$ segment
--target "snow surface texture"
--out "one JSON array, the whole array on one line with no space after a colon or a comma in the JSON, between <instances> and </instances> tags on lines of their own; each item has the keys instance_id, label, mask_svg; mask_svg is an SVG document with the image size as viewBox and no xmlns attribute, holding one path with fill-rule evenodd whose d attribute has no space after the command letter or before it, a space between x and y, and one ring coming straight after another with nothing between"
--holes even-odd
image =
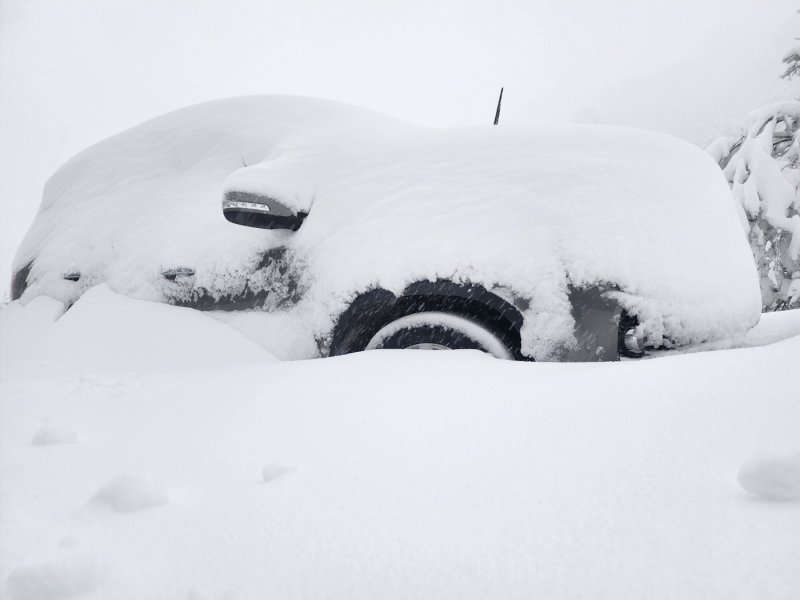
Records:
<instances>
[{"instance_id":1,"label":"snow surface texture","mask_svg":"<svg viewBox=\"0 0 800 600\"><path fill-rule=\"evenodd\" d=\"M279 290L292 282L300 304L266 300L265 310L284 310L282 330L296 337L278 353L284 358L316 356L315 339L324 347L336 319L356 294L376 285L399 294L409 282L441 278L476 283L491 289L509 289L529 302L522 337L523 352L540 360L551 358L574 339L567 285L616 284L620 302L643 321L650 345L694 343L715 340L737 344L760 317L756 275L722 176L705 153L675 138L641 131L594 126L520 130L502 128L438 129L405 124L352 106L308 98L267 96L230 99L193 106L147 122L84 151L59 170L47 183L41 209L15 260L16 270L34 260L24 301L42 293L69 304L91 286L104 281L114 291L146 300L185 299L199 293L216 299L249 290ZM262 231L229 224L221 217L220 204L225 189L269 194L292 208L311 213L298 232ZM160 273L176 267L191 267L196 275L184 286L166 281ZM266 251L286 247L279 266L261 263ZM79 282L63 280L64 274L81 272Z\"/></svg>"},{"instance_id":2,"label":"snow surface texture","mask_svg":"<svg viewBox=\"0 0 800 600\"><path fill-rule=\"evenodd\" d=\"M800 306L800 101L774 103L749 115L743 136L718 138L707 150L723 168L732 188L742 224L746 231L761 279L762 303L765 310L778 310Z\"/></svg>"},{"instance_id":3,"label":"snow surface texture","mask_svg":"<svg viewBox=\"0 0 800 600\"><path fill-rule=\"evenodd\" d=\"M106 350L116 362L81 351L106 339L102 329L77 320L53 322L50 306L34 302L0 309L0 346L18 349L17 368L1 363L0 400L0 596L9 600L84 598L89 600L323 598L352 600L382 598L534 598L787 600L800 597L800 503L761 500L766 489L786 488L793 463L750 465L750 456L793 457L799 453L800 402L785 374L795 372L800 343L800 310L768 314L747 339L767 346L608 364L512 363L473 352L376 351L322 361L251 363L252 343L205 315L194 313L195 344L188 348L180 335L157 338L164 352L198 359L198 368L130 370L132 356L149 354L150 342L142 337L121 338ZM186 309L134 301L102 290L93 298L87 293L69 312L92 306L99 319L124 307L134 324L149 319L157 332L182 319ZM30 440L44 425L76 432L77 444L33 447ZM37 355L61 327L79 346L56 345L46 363ZM100 496L139 510L119 511L92 499ZM218 340L224 348L213 365L206 361ZM142 508L150 494L168 501Z\"/></svg>"}]
</instances>

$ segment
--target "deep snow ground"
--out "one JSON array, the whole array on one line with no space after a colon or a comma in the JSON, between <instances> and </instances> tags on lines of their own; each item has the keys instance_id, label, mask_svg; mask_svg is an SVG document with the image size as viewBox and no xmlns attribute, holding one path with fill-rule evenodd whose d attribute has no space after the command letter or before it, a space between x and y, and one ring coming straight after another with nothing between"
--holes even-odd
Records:
<instances>
[{"instance_id":1,"label":"deep snow ground","mask_svg":"<svg viewBox=\"0 0 800 600\"><path fill-rule=\"evenodd\" d=\"M193 311L94 294L54 322L57 307L45 299L0 310L0 583L4 598L186 599L313 598L664 598L787 599L800 597L800 502L768 502L743 491L736 480L741 465L755 456L800 453L800 400L795 395L800 336L800 313L768 314L748 340L754 347L609 364L509 363L470 352L373 352L326 360L280 362L227 326Z\"/></svg>"}]
</instances>

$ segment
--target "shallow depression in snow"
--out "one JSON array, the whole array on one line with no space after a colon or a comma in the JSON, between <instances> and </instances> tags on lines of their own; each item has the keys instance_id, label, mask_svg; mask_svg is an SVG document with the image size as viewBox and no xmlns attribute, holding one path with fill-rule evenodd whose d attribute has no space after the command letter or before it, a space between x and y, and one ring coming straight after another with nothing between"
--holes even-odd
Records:
<instances>
[{"instance_id":1,"label":"shallow depression in snow","mask_svg":"<svg viewBox=\"0 0 800 600\"><path fill-rule=\"evenodd\" d=\"M70 429L44 426L34 435L31 441L31 445L38 446L56 445L67 444L72 444L77 443L78 439L76 432Z\"/></svg>"},{"instance_id":2,"label":"shallow depression in snow","mask_svg":"<svg viewBox=\"0 0 800 600\"><path fill-rule=\"evenodd\" d=\"M71 598L81 597L97 589L102 582L103 576L102 570L98 564L91 560L76 558L62 560L16 568L10 574L6 582L6 593L4 597L8 600L65 600Z\"/></svg>"},{"instance_id":3,"label":"shallow depression in snow","mask_svg":"<svg viewBox=\"0 0 800 600\"><path fill-rule=\"evenodd\" d=\"M127 472L116 476L100 488L90 501L90 505L107 508L119 513L131 513L169 503L169 496L165 487L156 482L148 472Z\"/></svg>"},{"instance_id":4,"label":"shallow depression in snow","mask_svg":"<svg viewBox=\"0 0 800 600\"><path fill-rule=\"evenodd\" d=\"M784 456L773 456L754 458L742 465L738 477L741 486L747 491L757 496L768 500L779 501L800 501L800 453Z\"/></svg>"}]
</instances>

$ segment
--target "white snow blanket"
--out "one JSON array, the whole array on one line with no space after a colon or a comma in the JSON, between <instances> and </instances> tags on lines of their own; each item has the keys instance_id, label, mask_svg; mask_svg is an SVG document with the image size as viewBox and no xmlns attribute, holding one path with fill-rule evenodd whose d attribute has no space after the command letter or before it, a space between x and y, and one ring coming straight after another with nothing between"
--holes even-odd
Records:
<instances>
[{"instance_id":1,"label":"white snow blanket","mask_svg":"<svg viewBox=\"0 0 800 600\"><path fill-rule=\"evenodd\" d=\"M377 285L398 293L412 281L444 278L508 290L529 301L522 336L523 353L545 360L572 339L573 323L567 293L568 285L611 284L619 288L618 300L644 323L649 344L738 343L759 318L760 304L756 272L724 179L711 157L679 139L643 131L596 126L575 126L529 130L503 128L437 129L403 123L355 107L309 98L266 96L229 99L194 106L157 118L91 147L67 163L48 181L41 209L15 260L15 270L33 261L26 299L44 293L69 304L89 286L105 281L112 290L143 299L164 300L167 286L162 270L186 265L196 271L194 286L216 297L265 284L256 270L265 250L285 245L297 267L305 297L293 312L298 327L323 340L355 294ZM298 232L256 230L230 224L223 219L219 205L226 189L264 193L310 215ZM70 271L83 274L79 283L62 280Z\"/></svg>"},{"instance_id":2,"label":"white snow blanket","mask_svg":"<svg viewBox=\"0 0 800 600\"><path fill-rule=\"evenodd\" d=\"M793 379L800 347L800 311L767 314L747 341L767 346L608 364L510 363L475 352L372 351L328 360L254 363L251 342L198 311L127 299L98 285L53 323L61 304L45 298L0 309L0 350L16 362L0 361L0 596L5 600L59 599L114 600L170 599L187 600L485 598L574 600L669 599L782 600L800 598L800 506L797 495L800 478L800 408ZM134 324L149 324L147 335L135 335L105 316L122 314ZM158 361L145 360L158 345ZM184 325L193 328L189 345Z\"/></svg>"}]
</instances>

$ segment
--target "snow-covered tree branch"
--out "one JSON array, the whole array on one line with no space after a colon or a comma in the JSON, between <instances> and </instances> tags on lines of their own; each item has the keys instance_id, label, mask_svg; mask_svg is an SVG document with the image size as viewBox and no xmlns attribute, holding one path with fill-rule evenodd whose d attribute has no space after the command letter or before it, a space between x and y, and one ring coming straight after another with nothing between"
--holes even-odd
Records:
<instances>
[{"instance_id":1,"label":"snow-covered tree branch","mask_svg":"<svg viewBox=\"0 0 800 600\"><path fill-rule=\"evenodd\" d=\"M800 46L796 46L787 52L782 60L782 62L786 64L785 72L780 76L785 79L789 79L796 75L800 75Z\"/></svg>"},{"instance_id":2,"label":"snow-covered tree branch","mask_svg":"<svg viewBox=\"0 0 800 600\"><path fill-rule=\"evenodd\" d=\"M761 278L763 310L778 310L800 307L800 178L800 101L790 101L769 105L749 115L743 135L737 138L720 138L709 146L708 151L722 167L731 187L738 206L743 226L748 236Z\"/></svg>"}]
</instances>

